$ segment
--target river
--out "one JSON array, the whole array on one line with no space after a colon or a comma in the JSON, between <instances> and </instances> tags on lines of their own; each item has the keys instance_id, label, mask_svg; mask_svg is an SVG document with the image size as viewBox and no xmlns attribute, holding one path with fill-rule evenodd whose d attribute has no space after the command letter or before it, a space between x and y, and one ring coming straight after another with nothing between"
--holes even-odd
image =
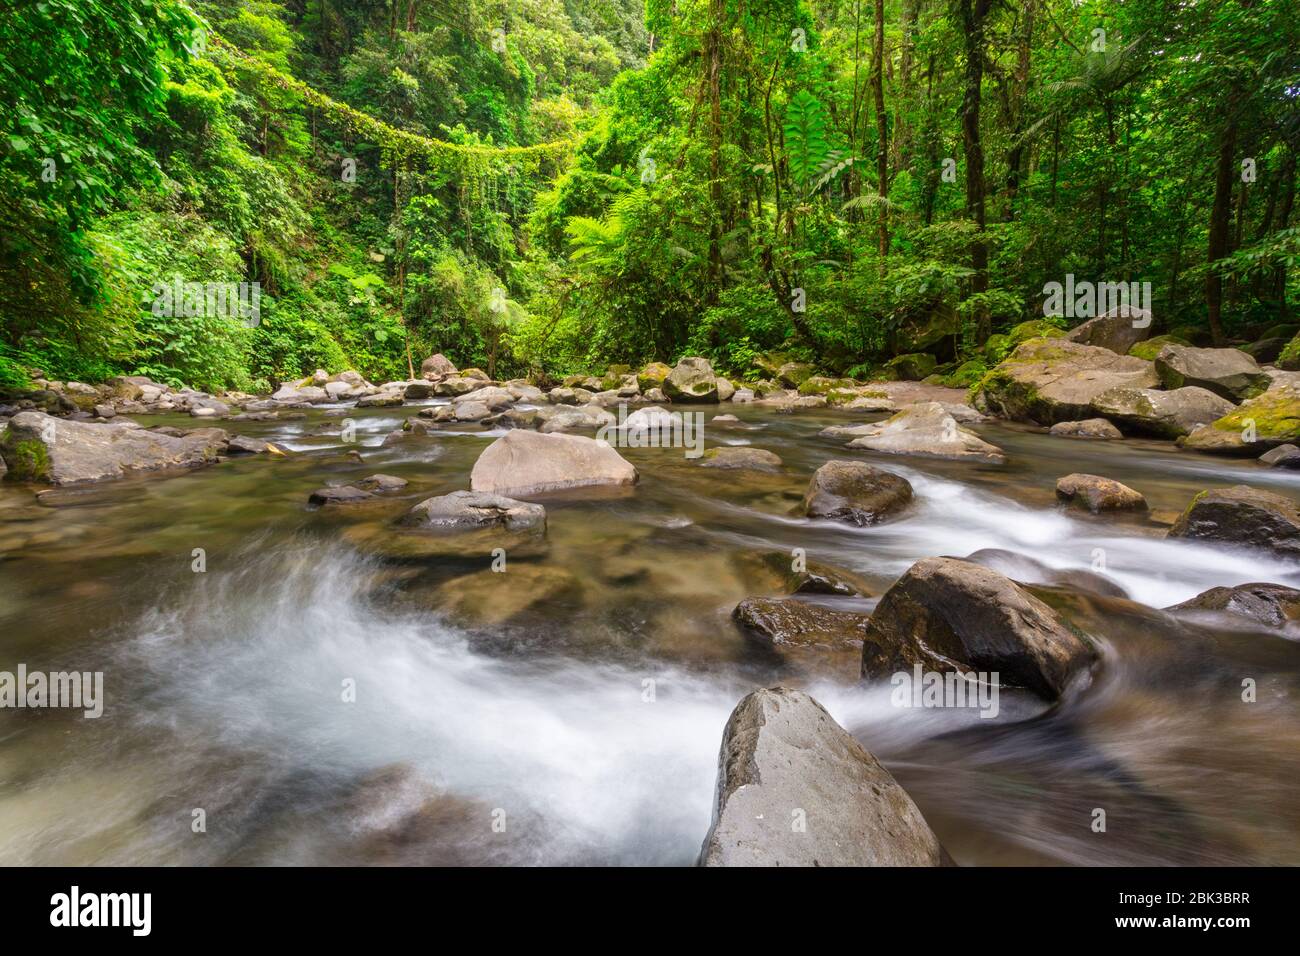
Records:
<instances>
[{"instance_id":1,"label":"river","mask_svg":"<svg viewBox=\"0 0 1300 956\"><path fill-rule=\"evenodd\" d=\"M1300 712L1300 642L1295 634L1160 613L1210 587L1265 580L1298 586L1300 568L1267 556L1164 540L1165 528L1198 490L1242 482L1297 496L1300 474L1185 453L1164 442L1068 440L1005 422L973 427L1008 453L1005 466L869 456L816 435L823 426L863 421L850 413L727 406L747 427L705 427L706 444L753 444L783 457L779 476L705 469L675 449L623 449L642 477L632 492L550 496L545 546L508 555L505 573L491 571L492 555L471 549L418 560L386 549L392 520L421 499L465 487L476 456L496 434L468 428L382 446L410 409L351 410L358 442L344 443L337 410L313 409L305 419L228 425L230 431L284 442L292 456L241 458L173 477L154 476L35 496L24 486L0 486L0 669L103 671L106 701L99 720L65 710L0 710L0 864L692 864L708 829L721 731L734 704L753 687L783 683L808 690L898 777L958 864L1300 864ZM918 558L1000 549L987 560L1034 591L1104 648L1093 686L1053 707L1004 691L999 717L891 707L888 687L860 684L855 654L765 654L740 633L729 614L739 599L772 591L747 555L796 549L865 578L876 597L835 600L864 611ZM918 501L904 517L870 529L806 519L794 513L813 470L830 457L870 460L909 479ZM1056 508L1054 480L1074 470L1108 476L1144 492L1153 510L1143 518L1083 517ZM373 506L309 510L312 489L379 472L409 479L405 490ZM1096 593L1099 572L1128 597ZM191 418L154 416L141 423L193 425ZM1258 686L1254 703L1241 700L1245 678ZM1094 831L1095 809L1106 809L1106 832Z\"/></svg>"}]
</instances>

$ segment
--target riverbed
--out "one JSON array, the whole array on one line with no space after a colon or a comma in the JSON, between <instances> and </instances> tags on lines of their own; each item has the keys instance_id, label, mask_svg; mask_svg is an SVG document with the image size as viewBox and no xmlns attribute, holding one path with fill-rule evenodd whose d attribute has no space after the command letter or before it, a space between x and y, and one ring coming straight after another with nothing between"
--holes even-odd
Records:
<instances>
[{"instance_id":1,"label":"riverbed","mask_svg":"<svg viewBox=\"0 0 1300 956\"><path fill-rule=\"evenodd\" d=\"M1300 864L1300 708L1300 643L1291 632L1161 612L1211 587L1261 581L1300 586L1300 567L1266 555L1165 539L1166 528L1199 490L1242 483L1300 497L1300 474L1180 451L1168 442L1072 440L1007 422L971 426L1008 455L1002 466L872 455L817 436L823 427L884 417L725 405L740 425L705 425L705 442L767 448L785 462L779 475L709 469L672 448L621 449L641 475L633 490L546 496L546 538L505 554L503 572L485 548L413 556L389 548L393 521L421 499L467 487L475 458L501 432L466 426L383 445L413 408L347 410L357 440L345 441L340 409L316 408L297 420L225 424L229 431L283 443L288 457L248 456L191 472L49 491L0 485L0 669L103 671L104 716L93 720L69 710L0 710L0 864L692 864L709 825L721 732L731 710L748 690L780 683L807 690L898 778L958 864ZM1055 706L1005 691L998 717L891 706L889 686L861 683L856 653L772 653L744 635L729 615L743 597L777 593L755 556L796 551L867 581L870 597L820 599L863 612L917 559L995 550L996 569L1024 583L1103 649L1092 685ZM811 472L830 458L866 460L909 479L917 501L903 517L868 529L798 516ZM1142 491L1152 510L1141 517L1089 517L1056 506L1055 479L1073 471L1108 476ZM312 490L377 473L408 479L403 491L358 508L309 508ZM148 416L141 424L193 426L189 417ZM1256 682L1255 701L1241 699L1245 679Z\"/></svg>"}]
</instances>

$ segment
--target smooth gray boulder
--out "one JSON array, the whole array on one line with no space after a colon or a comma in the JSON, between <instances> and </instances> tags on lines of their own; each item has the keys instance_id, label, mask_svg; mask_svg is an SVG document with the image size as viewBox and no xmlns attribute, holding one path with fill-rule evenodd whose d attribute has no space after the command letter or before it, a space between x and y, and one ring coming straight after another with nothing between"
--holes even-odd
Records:
<instances>
[{"instance_id":1,"label":"smooth gray boulder","mask_svg":"<svg viewBox=\"0 0 1300 956\"><path fill-rule=\"evenodd\" d=\"M1168 344L1155 356L1155 369L1165 389L1176 389L1186 386L1199 386L1234 402L1240 402L1262 393L1270 387L1272 380L1249 354L1234 348L1201 348Z\"/></svg>"},{"instance_id":2,"label":"smooth gray boulder","mask_svg":"<svg viewBox=\"0 0 1300 956\"><path fill-rule=\"evenodd\" d=\"M809 517L837 519L861 526L877 524L905 510L913 501L913 488L906 479L863 462L843 460L834 460L824 463L812 476L802 504L804 513Z\"/></svg>"},{"instance_id":3,"label":"smooth gray boulder","mask_svg":"<svg viewBox=\"0 0 1300 956\"><path fill-rule=\"evenodd\" d=\"M848 446L882 453L923 457L1001 463L1006 459L1001 449L985 441L969 429L962 427L940 402L924 402L907 406L884 421L863 426Z\"/></svg>"},{"instance_id":4,"label":"smooth gray boulder","mask_svg":"<svg viewBox=\"0 0 1300 956\"><path fill-rule=\"evenodd\" d=\"M712 823L704 841L699 860L701 866L938 866L947 861L943 849L918 808L889 772L811 697L799 691L778 687L754 691L739 702L726 724L721 747Z\"/></svg>"},{"instance_id":5,"label":"smooth gray boulder","mask_svg":"<svg viewBox=\"0 0 1300 956\"><path fill-rule=\"evenodd\" d=\"M1300 448L1292 444L1286 444L1277 447L1265 453L1259 457L1258 461L1266 466L1290 469L1300 469Z\"/></svg>"},{"instance_id":6,"label":"smooth gray boulder","mask_svg":"<svg viewBox=\"0 0 1300 956\"><path fill-rule=\"evenodd\" d=\"M457 370L454 364L441 353L436 353L423 361L421 367L421 376L431 381L436 381L456 374Z\"/></svg>"},{"instance_id":7,"label":"smooth gray boulder","mask_svg":"<svg viewBox=\"0 0 1300 956\"><path fill-rule=\"evenodd\" d=\"M1048 700L1058 699L1072 682L1087 674L1097 654L1092 645L1066 627L1047 605L1001 573L971 562L950 558L929 558L916 562L882 597L868 622L863 647L862 676L869 679L889 678L893 673L911 671L916 664L935 672L992 672L998 685L1025 688Z\"/></svg>"},{"instance_id":8,"label":"smooth gray boulder","mask_svg":"<svg viewBox=\"0 0 1300 956\"><path fill-rule=\"evenodd\" d=\"M445 495L429 498L414 506L401 522L404 526L426 530L451 532L477 530L499 527L511 532L530 531L544 531L546 524L546 512L542 505L517 500L498 495L462 490Z\"/></svg>"},{"instance_id":9,"label":"smooth gray boulder","mask_svg":"<svg viewBox=\"0 0 1300 956\"><path fill-rule=\"evenodd\" d=\"M637 470L607 443L581 436L558 434L547 434L515 429L498 439L481 453L471 472L471 490L510 497L520 497L590 486L631 486L638 480Z\"/></svg>"},{"instance_id":10,"label":"smooth gray boulder","mask_svg":"<svg viewBox=\"0 0 1300 956\"><path fill-rule=\"evenodd\" d=\"M1112 388L1094 399L1093 408L1102 415L1132 431L1161 438L1174 439L1185 435L1232 412L1236 406L1227 399L1199 386L1185 386L1166 391L1125 387Z\"/></svg>"},{"instance_id":11,"label":"smooth gray boulder","mask_svg":"<svg viewBox=\"0 0 1300 956\"><path fill-rule=\"evenodd\" d=\"M189 468L215 462L228 446L229 436L220 428L203 428L173 436L155 431L104 423L79 422L56 418L42 412L22 411L13 417L0 435L0 454L7 467L7 478L61 485L117 479L130 474L175 468Z\"/></svg>"},{"instance_id":12,"label":"smooth gray boulder","mask_svg":"<svg viewBox=\"0 0 1300 956\"><path fill-rule=\"evenodd\" d=\"M1064 336L1067 340L1090 346L1105 348L1118 354L1125 355L1135 345L1149 337L1153 314L1148 310L1121 305L1072 329Z\"/></svg>"}]
</instances>

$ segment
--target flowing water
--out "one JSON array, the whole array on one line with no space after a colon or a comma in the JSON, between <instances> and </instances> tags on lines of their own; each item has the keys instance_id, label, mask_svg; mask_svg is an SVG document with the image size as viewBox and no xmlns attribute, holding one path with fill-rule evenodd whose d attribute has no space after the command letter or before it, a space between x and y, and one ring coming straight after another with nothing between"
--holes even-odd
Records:
<instances>
[{"instance_id":1,"label":"flowing water","mask_svg":"<svg viewBox=\"0 0 1300 956\"><path fill-rule=\"evenodd\" d=\"M897 776L959 864L1300 864L1300 712L1300 640L1238 619L1176 617L1159 610L1219 584L1300 581L1300 568L1262 555L1164 540L1166 527L1199 489L1243 482L1296 496L1300 475L1179 452L1168 443L1075 441L1008 424L975 427L1009 454L1004 467L871 456L816 436L824 425L862 420L834 410L789 415L740 406L744 428L706 427L707 444L750 444L782 455L781 476L704 469L675 449L624 449L642 475L634 491L550 497L545 543L508 550L505 573L491 571L490 544L415 556L393 548L392 521L420 499L466 487L471 464L496 433L473 430L380 445L402 418L392 410L353 411L359 444L343 443L339 418L315 409L305 419L230 426L293 447L290 459L245 458L189 473L44 493L0 488L0 669L103 671L106 702L99 720L65 710L0 710L0 864L692 863L709 824L721 730L733 706L751 688L782 683L807 689ZM1032 588L1104 649L1093 685L1054 708L1004 691L999 716L891 707L888 684L862 685L855 654L804 652L778 658L747 641L729 617L739 599L780 590L753 555L795 549L866 579L875 598L827 599L863 611L916 559L974 554ZM868 530L794 515L811 471L828 458L869 459L911 480L919 501L903 518ZM1054 479L1073 470L1106 475L1138 488L1153 506L1150 517L1096 519L1063 513L1054 503ZM307 508L310 490L378 472L409 479L400 495L349 510ZM1242 701L1244 679L1257 683L1256 702ZM1096 808L1106 810L1106 832L1093 832Z\"/></svg>"}]
</instances>

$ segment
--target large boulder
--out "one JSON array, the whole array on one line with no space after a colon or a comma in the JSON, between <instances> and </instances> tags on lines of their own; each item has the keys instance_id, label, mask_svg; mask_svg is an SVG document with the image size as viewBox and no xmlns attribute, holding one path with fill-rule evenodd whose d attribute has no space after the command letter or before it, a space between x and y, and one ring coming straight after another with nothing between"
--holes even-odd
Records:
<instances>
[{"instance_id":1,"label":"large boulder","mask_svg":"<svg viewBox=\"0 0 1300 956\"><path fill-rule=\"evenodd\" d=\"M1026 341L989 373L981 383L975 404L977 408L1012 419L1050 425L1063 421L1095 417L1093 401L1109 389L1124 386L1141 389L1154 388L1159 382L1152 363L1106 349L1061 339L1043 339Z\"/></svg>"},{"instance_id":2,"label":"large boulder","mask_svg":"<svg viewBox=\"0 0 1300 956\"><path fill-rule=\"evenodd\" d=\"M673 370L663 362L651 362L641 369L636 377L638 386L641 392L647 392L655 388L662 388L663 382Z\"/></svg>"},{"instance_id":3,"label":"large boulder","mask_svg":"<svg viewBox=\"0 0 1300 956\"><path fill-rule=\"evenodd\" d=\"M1197 495L1168 532L1168 537L1199 540L1264 549L1289 558L1300 558L1300 513L1292 499L1273 493L1239 485L1227 488L1207 490Z\"/></svg>"},{"instance_id":4,"label":"large boulder","mask_svg":"<svg viewBox=\"0 0 1300 956\"><path fill-rule=\"evenodd\" d=\"M1151 311L1134 307L1120 306L1081 324L1068 332L1066 338L1070 341L1091 346L1104 348L1122 355L1129 353L1132 347L1149 336L1152 319Z\"/></svg>"},{"instance_id":5,"label":"large boulder","mask_svg":"<svg viewBox=\"0 0 1300 956\"><path fill-rule=\"evenodd\" d=\"M831 460L822 465L813 475L803 501L803 510L809 517L837 519L861 526L877 524L905 510L913 501L913 489L906 479L863 462L840 460Z\"/></svg>"},{"instance_id":6,"label":"large boulder","mask_svg":"<svg viewBox=\"0 0 1300 956\"><path fill-rule=\"evenodd\" d=\"M949 558L928 558L915 563L882 597L868 623L863 644L862 673L865 678L882 678L921 665L925 670L938 672L969 671L992 672L1001 686L1023 687L1050 701L1059 698L1073 681L1088 673L1096 654L1092 646L1064 625L1046 604L998 572L966 561Z\"/></svg>"},{"instance_id":7,"label":"large boulder","mask_svg":"<svg viewBox=\"0 0 1300 956\"><path fill-rule=\"evenodd\" d=\"M465 376L452 376L440 380L435 384L434 394L443 397L457 397L462 396L486 386L486 382L477 378Z\"/></svg>"},{"instance_id":8,"label":"large boulder","mask_svg":"<svg viewBox=\"0 0 1300 956\"><path fill-rule=\"evenodd\" d=\"M779 687L752 692L737 705L725 726L720 754L713 817L699 860L701 866L938 866L948 861L939 841L910 797L884 768L812 698L799 691Z\"/></svg>"},{"instance_id":9,"label":"large boulder","mask_svg":"<svg viewBox=\"0 0 1300 956\"><path fill-rule=\"evenodd\" d=\"M421 374L424 379L435 381L457 374L457 370L454 364L441 353L437 353L424 360L421 366Z\"/></svg>"},{"instance_id":10,"label":"large boulder","mask_svg":"<svg viewBox=\"0 0 1300 956\"><path fill-rule=\"evenodd\" d=\"M1185 386L1199 386L1235 402L1251 398L1266 391L1271 383L1270 377L1249 354L1233 348L1200 348L1168 344L1156 356L1154 367L1166 389L1176 389Z\"/></svg>"},{"instance_id":11,"label":"large boulder","mask_svg":"<svg viewBox=\"0 0 1300 956\"><path fill-rule=\"evenodd\" d=\"M961 426L943 404L936 402L922 402L905 407L886 420L861 427L848 446L882 453L931 458L974 460L1000 464L1006 459L1001 449L985 441L973 432Z\"/></svg>"},{"instance_id":12,"label":"large boulder","mask_svg":"<svg viewBox=\"0 0 1300 956\"><path fill-rule=\"evenodd\" d=\"M222 429L206 428L179 435L172 435L124 425L80 422L55 418L41 412L23 411L14 416L0 436L0 455L7 467L6 479L40 482L61 485L116 479L130 474L172 468L187 468L215 462L228 445L228 437Z\"/></svg>"},{"instance_id":13,"label":"large boulder","mask_svg":"<svg viewBox=\"0 0 1300 956\"><path fill-rule=\"evenodd\" d=\"M840 649L860 646L867 618L865 614L833 609L818 604L791 598L754 597L743 600L734 608L732 617L749 634L769 649L776 650L789 646L798 647L820 646Z\"/></svg>"},{"instance_id":14,"label":"large boulder","mask_svg":"<svg viewBox=\"0 0 1300 956\"><path fill-rule=\"evenodd\" d=\"M933 373L937 365L937 361L933 355L926 353L911 353L897 356L886 363L885 370L887 377L894 378L905 381L920 381Z\"/></svg>"},{"instance_id":15,"label":"large boulder","mask_svg":"<svg viewBox=\"0 0 1300 956\"><path fill-rule=\"evenodd\" d=\"M670 374L664 379L662 387L669 400L676 403L715 403L719 400L717 379L708 360L698 357L688 357L680 360Z\"/></svg>"},{"instance_id":16,"label":"large boulder","mask_svg":"<svg viewBox=\"0 0 1300 956\"><path fill-rule=\"evenodd\" d=\"M453 532L500 528L510 532L529 531L544 531L546 524L546 512L542 505L517 500L494 494L460 490L446 495L429 498L414 506L401 522L404 526L442 532Z\"/></svg>"},{"instance_id":17,"label":"large boulder","mask_svg":"<svg viewBox=\"0 0 1300 956\"><path fill-rule=\"evenodd\" d=\"M1282 381L1262 394L1243 403L1225 416L1195 430L1181 442L1184 447L1199 451L1224 454L1257 455L1269 449L1283 444L1300 442L1300 384Z\"/></svg>"},{"instance_id":18,"label":"large boulder","mask_svg":"<svg viewBox=\"0 0 1300 956\"><path fill-rule=\"evenodd\" d=\"M1235 404L1200 386L1184 386L1168 391L1122 387L1109 389L1094 400L1093 407L1100 414L1134 432L1170 439L1186 436L1203 425L1210 423L1233 411Z\"/></svg>"},{"instance_id":19,"label":"large boulder","mask_svg":"<svg viewBox=\"0 0 1300 956\"><path fill-rule=\"evenodd\" d=\"M1272 583L1251 583L1230 587L1217 587L1206 591L1189 600L1165 609L1172 612L1224 612L1249 619L1273 628L1282 628L1300 624L1300 590Z\"/></svg>"},{"instance_id":20,"label":"large boulder","mask_svg":"<svg viewBox=\"0 0 1300 956\"><path fill-rule=\"evenodd\" d=\"M1144 496L1135 490L1115 480L1094 475L1074 473L1058 479L1056 486L1056 497L1063 503L1083 508L1095 514L1105 511L1147 511L1148 506Z\"/></svg>"},{"instance_id":21,"label":"large boulder","mask_svg":"<svg viewBox=\"0 0 1300 956\"><path fill-rule=\"evenodd\" d=\"M510 497L526 497L542 493L597 485L630 486L638 480L637 470L607 443L580 436L513 430L497 440L481 453L471 472L471 490Z\"/></svg>"}]
</instances>

